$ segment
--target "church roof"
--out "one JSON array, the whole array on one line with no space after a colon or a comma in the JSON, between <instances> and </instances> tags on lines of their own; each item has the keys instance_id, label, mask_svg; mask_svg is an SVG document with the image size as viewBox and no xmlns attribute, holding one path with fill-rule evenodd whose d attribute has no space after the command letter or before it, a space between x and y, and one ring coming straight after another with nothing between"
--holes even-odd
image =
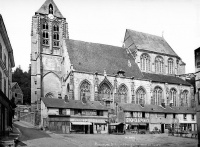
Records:
<instances>
[{"instance_id":1,"label":"church roof","mask_svg":"<svg viewBox=\"0 0 200 147\"><path fill-rule=\"evenodd\" d=\"M128 29L127 28L126 33L128 33L136 47L137 47L137 49L145 50L147 51L154 52L158 53L165 54L178 57L179 58L180 58L174 51L170 46L165 40L163 37L161 37L154 35L149 34L141 32L139 32L132 30Z\"/></svg>"},{"instance_id":2,"label":"church roof","mask_svg":"<svg viewBox=\"0 0 200 147\"><path fill-rule=\"evenodd\" d=\"M45 2L36 13L45 14L49 14L49 5L52 4L53 8L53 15L57 17L64 18L63 16L57 7L53 0L46 0Z\"/></svg>"},{"instance_id":3,"label":"church roof","mask_svg":"<svg viewBox=\"0 0 200 147\"><path fill-rule=\"evenodd\" d=\"M178 77L166 75L158 74L147 73L143 72L144 78L147 79L151 80L153 82L170 83L168 84L180 84L190 86L192 85L186 81L185 81L182 79Z\"/></svg>"},{"instance_id":4,"label":"church roof","mask_svg":"<svg viewBox=\"0 0 200 147\"><path fill-rule=\"evenodd\" d=\"M123 48L114 46L95 43L73 40L66 40L67 42L67 47L69 55L70 60L73 65L74 70L86 72L91 73L95 73L95 72L103 74L105 69L107 75L116 75L118 71L122 70L125 71L125 77L128 77L143 78L143 76L138 66L134 61L133 57Z\"/></svg>"}]
</instances>

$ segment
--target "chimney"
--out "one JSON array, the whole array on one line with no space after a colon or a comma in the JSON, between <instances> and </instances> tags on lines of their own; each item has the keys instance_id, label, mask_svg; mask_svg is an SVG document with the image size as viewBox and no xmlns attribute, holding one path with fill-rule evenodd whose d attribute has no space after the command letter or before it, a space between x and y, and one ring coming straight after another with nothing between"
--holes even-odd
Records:
<instances>
[{"instance_id":1,"label":"chimney","mask_svg":"<svg viewBox=\"0 0 200 147\"><path fill-rule=\"evenodd\" d=\"M67 95L66 94L64 98L65 102L69 102L69 99Z\"/></svg>"},{"instance_id":2,"label":"chimney","mask_svg":"<svg viewBox=\"0 0 200 147\"><path fill-rule=\"evenodd\" d=\"M161 102L161 106L164 108L166 108L164 101L162 104Z\"/></svg>"}]
</instances>

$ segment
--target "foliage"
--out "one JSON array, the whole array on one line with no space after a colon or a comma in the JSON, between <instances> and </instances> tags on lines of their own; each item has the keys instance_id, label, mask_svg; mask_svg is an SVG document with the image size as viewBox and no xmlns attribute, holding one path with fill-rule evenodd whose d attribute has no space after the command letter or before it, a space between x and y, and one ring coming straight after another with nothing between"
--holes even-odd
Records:
<instances>
[{"instance_id":1,"label":"foliage","mask_svg":"<svg viewBox=\"0 0 200 147\"><path fill-rule=\"evenodd\" d=\"M25 71L25 72L22 70L20 66L16 68L12 76L12 82L17 82L19 85L23 93L23 104L31 104L31 71L30 66L28 72Z\"/></svg>"}]
</instances>

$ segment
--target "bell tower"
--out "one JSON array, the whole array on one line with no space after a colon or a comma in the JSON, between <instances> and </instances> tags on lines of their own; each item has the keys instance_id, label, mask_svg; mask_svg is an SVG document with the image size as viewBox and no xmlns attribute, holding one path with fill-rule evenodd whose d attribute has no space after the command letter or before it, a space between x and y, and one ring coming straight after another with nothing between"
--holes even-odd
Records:
<instances>
[{"instance_id":1,"label":"bell tower","mask_svg":"<svg viewBox=\"0 0 200 147\"><path fill-rule=\"evenodd\" d=\"M45 2L35 14L32 18L31 37L31 104L38 103L41 97L47 97L56 98L60 97L61 93L62 80L63 47L65 40L69 38L68 35L68 27L66 20L61 13L55 4L53 0L46 0Z\"/></svg>"}]
</instances>

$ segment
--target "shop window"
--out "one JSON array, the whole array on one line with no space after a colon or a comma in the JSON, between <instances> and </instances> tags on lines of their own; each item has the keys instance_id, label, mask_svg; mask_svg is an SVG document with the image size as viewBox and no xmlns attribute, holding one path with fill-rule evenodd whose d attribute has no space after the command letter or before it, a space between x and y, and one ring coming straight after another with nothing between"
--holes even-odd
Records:
<instances>
[{"instance_id":1,"label":"shop window","mask_svg":"<svg viewBox=\"0 0 200 147\"><path fill-rule=\"evenodd\" d=\"M174 113L173 116L174 120L176 118Z\"/></svg>"},{"instance_id":2,"label":"shop window","mask_svg":"<svg viewBox=\"0 0 200 147\"><path fill-rule=\"evenodd\" d=\"M165 114L165 118L167 118L167 114Z\"/></svg>"},{"instance_id":3,"label":"shop window","mask_svg":"<svg viewBox=\"0 0 200 147\"><path fill-rule=\"evenodd\" d=\"M142 118L145 118L145 112L142 112Z\"/></svg>"},{"instance_id":4,"label":"shop window","mask_svg":"<svg viewBox=\"0 0 200 147\"><path fill-rule=\"evenodd\" d=\"M192 120L194 120L194 114L192 114Z\"/></svg>"},{"instance_id":5,"label":"shop window","mask_svg":"<svg viewBox=\"0 0 200 147\"><path fill-rule=\"evenodd\" d=\"M60 115L64 114L62 112L63 109L59 109L59 115Z\"/></svg>"},{"instance_id":6,"label":"shop window","mask_svg":"<svg viewBox=\"0 0 200 147\"><path fill-rule=\"evenodd\" d=\"M17 93L15 93L15 97L17 97Z\"/></svg>"},{"instance_id":7,"label":"shop window","mask_svg":"<svg viewBox=\"0 0 200 147\"><path fill-rule=\"evenodd\" d=\"M183 114L183 119L186 120L187 118L187 114Z\"/></svg>"},{"instance_id":8,"label":"shop window","mask_svg":"<svg viewBox=\"0 0 200 147\"><path fill-rule=\"evenodd\" d=\"M82 114L82 110L78 109L74 109L74 115L81 115Z\"/></svg>"},{"instance_id":9,"label":"shop window","mask_svg":"<svg viewBox=\"0 0 200 147\"><path fill-rule=\"evenodd\" d=\"M99 110L97 110L97 116L103 116L103 111Z\"/></svg>"}]
</instances>

